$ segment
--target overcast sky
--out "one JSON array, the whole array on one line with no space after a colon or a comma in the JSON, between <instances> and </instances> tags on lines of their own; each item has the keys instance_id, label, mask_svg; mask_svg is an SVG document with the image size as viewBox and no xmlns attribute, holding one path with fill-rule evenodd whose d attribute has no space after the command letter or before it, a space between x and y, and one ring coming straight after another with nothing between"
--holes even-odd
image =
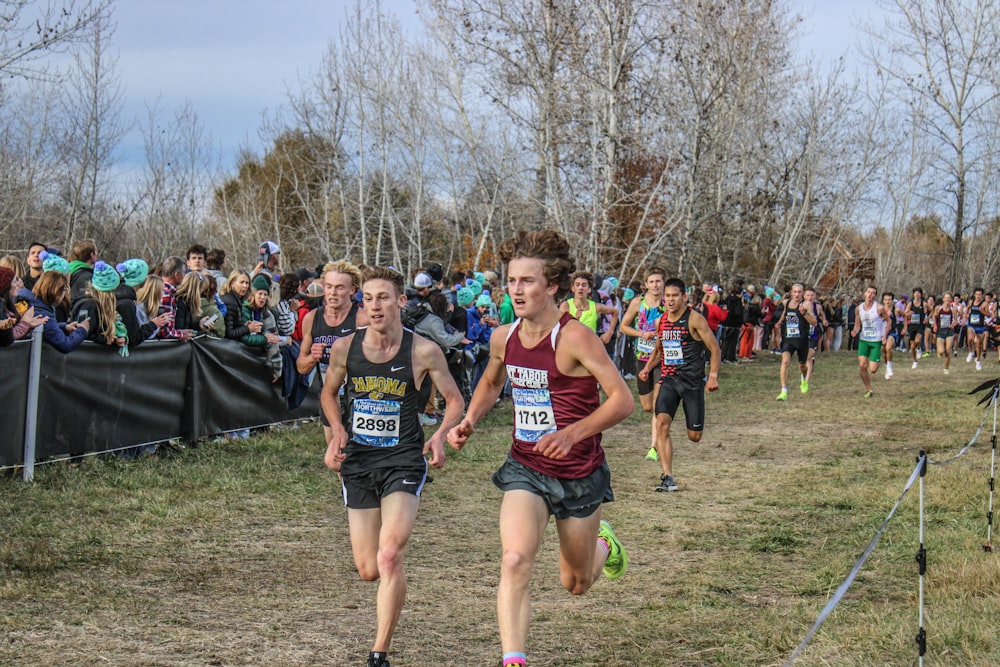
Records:
<instances>
[{"instance_id":1,"label":"overcast sky","mask_svg":"<svg viewBox=\"0 0 1000 667\"><path fill-rule=\"evenodd\" d=\"M285 101L285 90L320 64L326 46L338 31L338 26L352 2L340 0L118 0L114 15L117 25L113 45L119 56L118 66L126 96L125 117L146 118L145 106L157 103L165 119L189 100L206 130L231 166L240 146L259 148L257 132L263 110L273 111ZM827 62L848 51L858 38L851 19L870 10L872 0L806 0L796 4L804 16L802 48ZM385 11L395 13L408 31L420 30L413 0L382 0ZM134 156L141 152L141 140L136 132L123 149Z\"/></svg>"}]
</instances>

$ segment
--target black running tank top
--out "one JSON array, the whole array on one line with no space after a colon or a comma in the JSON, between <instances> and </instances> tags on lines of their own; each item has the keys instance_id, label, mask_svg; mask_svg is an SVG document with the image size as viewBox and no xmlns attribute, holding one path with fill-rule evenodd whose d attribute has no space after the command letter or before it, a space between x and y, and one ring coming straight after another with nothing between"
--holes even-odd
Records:
<instances>
[{"instance_id":1,"label":"black running tank top","mask_svg":"<svg viewBox=\"0 0 1000 667\"><path fill-rule=\"evenodd\" d=\"M690 385L694 385L703 381L705 376L705 345L700 341L695 339L691 333L689 322L691 310L688 306L676 322L671 322L668 313L664 313L658 321L657 334L662 347L661 376L676 376Z\"/></svg>"},{"instance_id":2,"label":"black running tank top","mask_svg":"<svg viewBox=\"0 0 1000 667\"><path fill-rule=\"evenodd\" d=\"M329 364L330 347L338 339L355 333L358 305L354 302L343 322L335 326L331 326L326 323L323 305L318 308L314 317L310 333L313 343L324 343L324 350L319 362L322 375L324 378Z\"/></svg>"},{"instance_id":3,"label":"black running tank top","mask_svg":"<svg viewBox=\"0 0 1000 667\"><path fill-rule=\"evenodd\" d=\"M423 454L424 433L418 417L423 407L414 376L412 356L413 334L405 329L397 355L382 364L369 361L364 355L363 344L368 328L362 328L357 331L351 343L347 361L346 392L348 408L345 423L348 439L342 471L349 472L365 469L424 464Z\"/></svg>"}]
</instances>

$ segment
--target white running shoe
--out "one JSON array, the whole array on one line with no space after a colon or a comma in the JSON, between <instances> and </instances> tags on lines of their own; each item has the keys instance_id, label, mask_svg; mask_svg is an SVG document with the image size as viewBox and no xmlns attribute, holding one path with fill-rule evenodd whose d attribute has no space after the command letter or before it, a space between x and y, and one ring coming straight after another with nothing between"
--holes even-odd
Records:
<instances>
[{"instance_id":1,"label":"white running shoe","mask_svg":"<svg viewBox=\"0 0 1000 667\"><path fill-rule=\"evenodd\" d=\"M976 363L976 371L981 371L982 369L982 365L981 361L977 360Z\"/></svg>"},{"instance_id":2,"label":"white running shoe","mask_svg":"<svg viewBox=\"0 0 1000 667\"><path fill-rule=\"evenodd\" d=\"M950 372L948 368L944 368L943 370L944 374L949 374Z\"/></svg>"},{"instance_id":3,"label":"white running shoe","mask_svg":"<svg viewBox=\"0 0 1000 667\"><path fill-rule=\"evenodd\" d=\"M915 360L912 364L912 369L917 369L918 367L918 362L916 361Z\"/></svg>"},{"instance_id":4,"label":"white running shoe","mask_svg":"<svg viewBox=\"0 0 1000 667\"><path fill-rule=\"evenodd\" d=\"M974 352L969 352L966 361L968 362L966 363L971 363L974 357Z\"/></svg>"}]
</instances>

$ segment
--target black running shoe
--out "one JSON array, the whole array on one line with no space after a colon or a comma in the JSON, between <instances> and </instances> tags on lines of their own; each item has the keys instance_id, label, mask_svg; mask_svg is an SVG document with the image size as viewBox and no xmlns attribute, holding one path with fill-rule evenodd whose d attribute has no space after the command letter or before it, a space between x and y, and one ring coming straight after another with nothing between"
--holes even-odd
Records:
<instances>
[{"instance_id":1,"label":"black running shoe","mask_svg":"<svg viewBox=\"0 0 1000 667\"><path fill-rule=\"evenodd\" d=\"M660 484L653 489L657 492L674 492L679 490L679 488L671 475L662 475Z\"/></svg>"}]
</instances>

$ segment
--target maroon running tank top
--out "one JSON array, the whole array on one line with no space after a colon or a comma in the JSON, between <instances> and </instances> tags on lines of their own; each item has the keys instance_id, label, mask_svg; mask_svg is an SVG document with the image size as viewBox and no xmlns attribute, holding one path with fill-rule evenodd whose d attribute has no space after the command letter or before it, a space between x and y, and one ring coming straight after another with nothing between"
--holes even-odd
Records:
<instances>
[{"instance_id":1,"label":"maroon running tank top","mask_svg":"<svg viewBox=\"0 0 1000 667\"><path fill-rule=\"evenodd\" d=\"M524 348L517 334L520 318L511 326L505 346L505 364L511 384L514 404L514 429L511 453L513 458L532 469L555 478L566 479L578 479L588 476L603 464L605 458L600 433L575 444L564 459L550 459L533 450L541 436L572 424L592 414L601 405L596 379L592 376L575 377L562 374L557 368L555 350L561 328L574 318L568 313L564 313L550 334L532 348Z\"/></svg>"}]
</instances>

